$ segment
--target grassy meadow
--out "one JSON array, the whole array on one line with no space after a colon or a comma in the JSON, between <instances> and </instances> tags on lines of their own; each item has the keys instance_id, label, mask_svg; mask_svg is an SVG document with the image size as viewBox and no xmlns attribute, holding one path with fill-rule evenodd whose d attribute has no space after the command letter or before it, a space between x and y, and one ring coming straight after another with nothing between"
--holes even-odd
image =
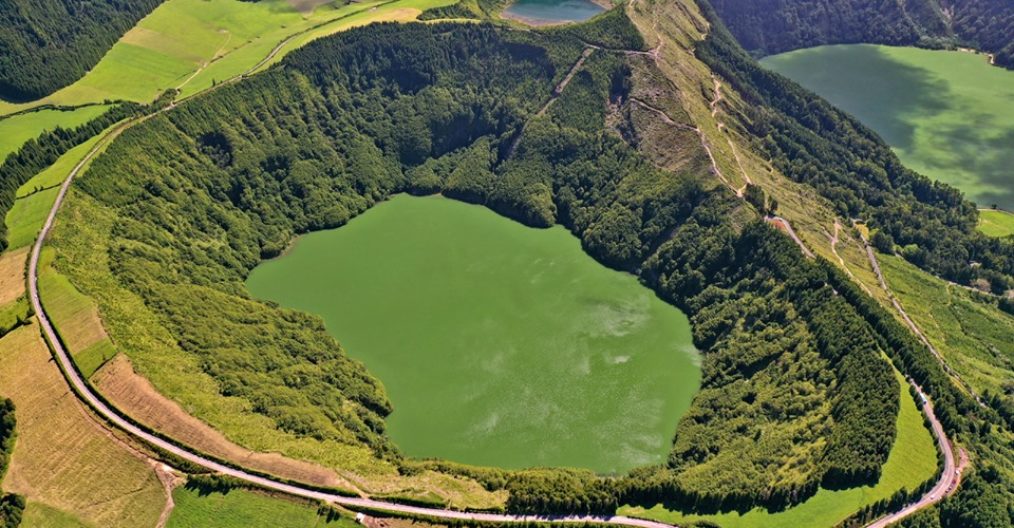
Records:
<instances>
[{"instance_id":1,"label":"grassy meadow","mask_svg":"<svg viewBox=\"0 0 1014 528\"><path fill-rule=\"evenodd\" d=\"M956 51L934 51L914 48L867 45L835 45L799 50L762 59L762 64L793 79L853 115L877 132L895 151L905 165L929 177L955 186L982 207L998 206L1014 210L1014 148L1014 72L991 66L982 55Z\"/></svg>"},{"instance_id":2,"label":"grassy meadow","mask_svg":"<svg viewBox=\"0 0 1014 528\"><path fill-rule=\"evenodd\" d=\"M50 210L58 192L58 187L74 168L98 143L104 139L113 127L66 152L52 165L34 176L17 190L14 205L5 217L5 224L8 230L8 243L11 250L30 246L34 241Z\"/></svg>"},{"instance_id":3,"label":"grassy meadow","mask_svg":"<svg viewBox=\"0 0 1014 528\"><path fill-rule=\"evenodd\" d=\"M906 311L952 367L978 392L989 390L995 393L1004 393L1004 385L1014 378L1014 343L1010 340L1014 333L1014 316L1001 311L992 303L977 299L980 295L927 274L899 257L880 254L879 260L886 279Z\"/></svg>"},{"instance_id":4,"label":"grassy meadow","mask_svg":"<svg viewBox=\"0 0 1014 528\"><path fill-rule=\"evenodd\" d=\"M175 507L167 524L169 528L352 528L359 525L352 520L344 517L330 521L318 513L317 507L301 501L278 497L255 491L235 489L225 493L214 492L209 494L202 494L196 490L180 487L173 492Z\"/></svg>"},{"instance_id":5,"label":"grassy meadow","mask_svg":"<svg viewBox=\"0 0 1014 528\"><path fill-rule=\"evenodd\" d=\"M182 97L192 95L220 82L249 71L260 63L281 43L294 36L299 35L280 49L274 60L313 38L374 21L413 19L426 8L450 3L454 0L398 0L391 2L380 0L346 4L332 3L320 6L308 13L299 12L286 0L265 0L258 2L244 2L237 0L167 0L123 36L92 70L75 83L43 99L29 103L15 104L0 101L0 115L44 103L71 105L108 100L150 101L158 94L170 88L180 89Z\"/></svg>"},{"instance_id":6,"label":"grassy meadow","mask_svg":"<svg viewBox=\"0 0 1014 528\"><path fill-rule=\"evenodd\" d=\"M14 400L18 420L17 439L9 470L3 482L3 490L24 495L29 503L22 526L93 527L116 526L154 526L166 501L163 488L149 465L124 447L121 440L108 432L84 411L70 392L35 324L18 329L0 339L0 393Z\"/></svg>"},{"instance_id":7,"label":"grassy meadow","mask_svg":"<svg viewBox=\"0 0 1014 528\"><path fill-rule=\"evenodd\" d=\"M980 218L977 228L988 236L999 237L1005 237L1014 235L1014 213L1002 210L983 209L979 211Z\"/></svg>"},{"instance_id":8,"label":"grassy meadow","mask_svg":"<svg viewBox=\"0 0 1014 528\"><path fill-rule=\"evenodd\" d=\"M58 110L48 109L25 113L0 119L0 164L10 154L15 152L26 142L30 139L36 138L44 132L60 127L67 129L72 129L104 113L110 107L107 105L93 105L70 110Z\"/></svg>"},{"instance_id":9,"label":"grassy meadow","mask_svg":"<svg viewBox=\"0 0 1014 528\"><path fill-rule=\"evenodd\" d=\"M902 386L901 405L897 420L897 438L888 459L883 468L882 477L876 485L840 490L821 489L812 497L801 504L780 512L770 512L759 507L744 514L733 512L710 515L689 515L666 509L662 504L649 509L627 506L620 508L621 514L658 520L664 522L677 524L698 521L710 521L724 528L774 528L792 526L805 526L815 528L830 528L865 506L891 496L900 489L913 489L934 476L937 466L937 452L934 438L924 424L923 417L902 376L896 372L898 383Z\"/></svg>"},{"instance_id":10,"label":"grassy meadow","mask_svg":"<svg viewBox=\"0 0 1014 528\"><path fill-rule=\"evenodd\" d=\"M427 8L450 3L454 0L375 0L358 3L331 2L305 13L296 10L285 0L246 2L235 0L169 0L157 8L121 38L93 69L75 83L45 98L32 102L16 104L0 100L0 116L42 104L79 105L113 100L150 101L166 89L180 89L180 97L187 97L207 89L215 84L250 71L256 66L272 64L294 49L315 38L367 23L389 20L410 21ZM43 132L59 126L71 128L87 121L108 109L108 105L98 104L70 110L41 110L0 119L0 160ZM270 61L264 61L284 41Z\"/></svg>"}]
</instances>

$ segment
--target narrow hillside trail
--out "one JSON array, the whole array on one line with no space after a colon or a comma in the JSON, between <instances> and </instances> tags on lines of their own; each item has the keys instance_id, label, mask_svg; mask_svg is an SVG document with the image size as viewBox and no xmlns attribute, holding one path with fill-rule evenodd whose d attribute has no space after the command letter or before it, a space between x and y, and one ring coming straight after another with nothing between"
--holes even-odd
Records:
<instances>
[{"instance_id":1,"label":"narrow hillside trail","mask_svg":"<svg viewBox=\"0 0 1014 528\"><path fill-rule=\"evenodd\" d=\"M701 129L682 123L676 122L663 110L637 97L630 97L628 101L656 114L668 125L685 130L699 133Z\"/></svg>"},{"instance_id":2,"label":"narrow hillside trail","mask_svg":"<svg viewBox=\"0 0 1014 528\"><path fill-rule=\"evenodd\" d=\"M719 105L723 99L722 90L722 84L716 75L712 74L713 86L713 97L709 103L711 115L716 124L717 129L724 137L732 153L744 182L741 187L732 189L740 199L744 196L747 186L754 184L743 164L738 149L729 134L730 133L724 122L718 119L718 114L720 110Z\"/></svg>"},{"instance_id":3,"label":"narrow hillside trail","mask_svg":"<svg viewBox=\"0 0 1014 528\"><path fill-rule=\"evenodd\" d=\"M166 494L166 503L154 528L165 528L175 507L175 503L173 497L173 492L176 487L183 483L183 478L176 475L169 466L157 460L151 459L149 456L148 461L164 489Z\"/></svg>"},{"instance_id":4,"label":"narrow hillside trail","mask_svg":"<svg viewBox=\"0 0 1014 528\"><path fill-rule=\"evenodd\" d=\"M826 228L821 228L829 238L831 252L839 262L840 267L864 292L872 297L873 293L867 285L857 277L853 273L842 256L838 252L838 246L841 242L840 236L843 228L839 218L835 217L833 229L833 233L827 231Z\"/></svg>"},{"instance_id":5,"label":"narrow hillside trail","mask_svg":"<svg viewBox=\"0 0 1014 528\"><path fill-rule=\"evenodd\" d=\"M549 99L540 109L535 116L543 116L564 91L573 78L580 70L586 61L597 48L588 46L584 50L576 62L572 66L563 79L555 86Z\"/></svg>"},{"instance_id":6,"label":"narrow hillside trail","mask_svg":"<svg viewBox=\"0 0 1014 528\"><path fill-rule=\"evenodd\" d=\"M764 218L766 222L770 223L779 229L787 233L800 248L804 255L813 260L815 257L814 253L810 250L800 238L792 227L789 221L781 217L766 215Z\"/></svg>"},{"instance_id":7,"label":"narrow hillside trail","mask_svg":"<svg viewBox=\"0 0 1014 528\"><path fill-rule=\"evenodd\" d=\"M835 216L833 227L833 233L828 233L831 251L838 261L842 269L855 281L855 276L847 266L846 262L837 251L837 247L840 242L840 234L842 226L838 218Z\"/></svg>"},{"instance_id":8,"label":"narrow hillside trail","mask_svg":"<svg viewBox=\"0 0 1014 528\"><path fill-rule=\"evenodd\" d=\"M549 98L535 114L532 118L543 117L555 101L556 101L566 88L573 78L583 66L586 60L597 50L601 48L595 46L587 45L582 53L561 81L556 85L551 93ZM501 162L512 159L524 135L526 129L531 119L527 119L523 124L520 131L516 135Z\"/></svg>"},{"instance_id":9,"label":"narrow hillside trail","mask_svg":"<svg viewBox=\"0 0 1014 528\"><path fill-rule=\"evenodd\" d=\"M227 32L227 38L219 48L209 60L202 62L198 69L196 70L174 89L181 90L185 86L211 64L216 61L225 56L221 54L221 53L232 39L232 34Z\"/></svg>"},{"instance_id":10,"label":"narrow hillside trail","mask_svg":"<svg viewBox=\"0 0 1014 528\"><path fill-rule=\"evenodd\" d=\"M702 147L708 156L710 165L710 171L726 186L730 189L736 192L737 196L742 197L742 195L725 176L719 167L715 157L704 133L699 127L695 127L677 122L670 117L665 111L650 104L638 98L630 97L630 102L659 115L663 122L673 127L695 132L698 136Z\"/></svg>"},{"instance_id":11,"label":"narrow hillside trail","mask_svg":"<svg viewBox=\"0 0 1014 528\"><path fill-rule=\"evenodd\" d=\"M722 85L718 78L713 73L712 75L714 96L713 97L709 104L711 111L711 115L714 119L717 115L718 111L718 105L721 101L723 99L721 91Z\"/></svg>"},{"instance_id":12,"label":"narrow hillside trail","mask_svg":"<svg viewBox=\"0 0 1014 528\"><path fill-rule=\"evenodd\" d=\"M725 185L739 196L742 197L735 187L725 176L719 167L710 145L707 139L706 135L700 127L695 127L677 122L663 110L635 97L630 97L630 102L659 115L663 122L671 126L682 129L695 132L698 136L702 147L709 158L710 170Z\"/></svg>"},{"instance_id":13,"label":"narrow hillside trail","mask_svg":"<svg viewBox=\"0 0 1014 528\"><path fill-rule=\"evenodd\" d=\"M612 48L599 45L580 39L581 42L587 47L610 53L619 53L630 56L645 56L654 61L658 61L664 41L662 41L655 47L648 50L638 50L618 48Z\"/></svg>"}]
</instances>

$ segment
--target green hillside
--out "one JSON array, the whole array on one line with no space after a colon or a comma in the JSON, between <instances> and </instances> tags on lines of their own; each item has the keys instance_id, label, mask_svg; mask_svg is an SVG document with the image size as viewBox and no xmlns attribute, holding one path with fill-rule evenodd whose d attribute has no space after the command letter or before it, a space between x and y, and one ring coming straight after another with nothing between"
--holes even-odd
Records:
<instances>
[{"instance_id":1,"label":"green hillside","mask_svg":"<svg viewBox=\"0 0 1014 528\"><path fill-rule=\"evenodd\" d=\"M210 11L190 11L196 0L170 0L130 33L141 40L154 27L173 35L192 22L204 55L186 58L184 42L152 37L141 47L118 44L90 74L60 97L119 92L146 102L162 87L179 88L149 104L125 103L73 130L53 132L8 157L0 172L0 205L7 213L10 249L29 245L66 171L95 146L103 149L73 183L44 251L43 304L81 369L97 387L131 382L134 393L108 393L126 412L147 411L145 425L182 442L214 442L214 456L240 466L267 459L276 476L380 499L544 515L628 512L668 521L716 523L723 526L785 525L858 526L913 500L931 485L939 463L910 382L928 393L945 434L973 463L957 492L923 517L942 526L997 527L1014 512L1014 415L1001 373L1010 359L993 322L1009 323L999 296L940 295L944 310L912 310L935 344L976 313L974 333L952 345L957 354L978 360L957 367L988 392L979 402L909 327L890 302L915 303L946 280L1002 293L1014 286L1014 242L978 230L979 212L958 191L907 168L876 133L796 84L757 65L705 2L636 0L580 24L534 29L492 19L489 1L447 9L441 0L411 0L331 6L302 16L274 1L247 9L217 0L207 3L249 35L240 43L217 31ZM662 459L617 475L563 467L504 468L467 465L460 460L413 459L387 428L399 405L382 369L361 361L321 307L289 308L253 297L246 282L261 263L286 253L299 235L343 226L399 193L435 195L473 204L530 227L569 231L593 263L623 273L687 315L700 362L700 386L683 414L670 422ZM222 494L191 487L172 492L179 505L168 526L326 523L323 511L241 489ZM944 6L906 4L900 26L895 11L847 10L900 42L921 33ZM426 319L434 309L424 297L409 314L370 322L404 354L420 353L398 317ZM407 236L366 238L385 247L382 258L362 264L375 274L399 274L389 262L411 259ZM881 253L901 248L903 257L886 258L881 281L847 219L860 219ZM161 66L135 84L125 83L132 51L159 57ZM432 6L426 18L466 14L481 21L367 24L378 19L411 20ZM483 263L448 251L434 275ZM314 291L353 315L372 301ZM810 22L818 40L857 24ZM21 261L10 264L12 300L22 282ZM518 411L536 413L551 403L536 394ZM47 502L32 515L56 519L65 512ZM559 394L573 387L557 375L542 381ZM376 297L391 304L409 300L397 288ZM124 366L117 380L101 379L116 362ZM500 288L500 299L522 294L521 288ZM201 471L170 457L181 473ZM478 304L460 317L484 317ZM434 306L449 294L428 292ZM444 405L425 412L463 412ZM512 317L538 313L520 306Z\"/></svg>"},{"instance_id":2,"label":"green hillside","mask_svg":"<svg viewBox=\"0 0 1014 528\"><path fill-rule=\"evenodd\" d=\"M811 1L797 0L709 0L723 20L745 49L757 55L768 55L796 49L826 44L869 43L934 47L968 46L993 54L997 65L1014 68L1014 5L1003 1L979 0L918 0L914 1L828 0Z\"/></svg>"}]
</instances>

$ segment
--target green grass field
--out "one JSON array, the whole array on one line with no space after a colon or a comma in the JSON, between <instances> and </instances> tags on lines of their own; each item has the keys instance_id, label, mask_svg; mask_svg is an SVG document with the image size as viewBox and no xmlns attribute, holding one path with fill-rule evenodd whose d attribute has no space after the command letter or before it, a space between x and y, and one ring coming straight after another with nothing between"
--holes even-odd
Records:
<instances>
[{"instance_id":1,"label":"green grass field","mask_svg":"<svg viewBox=\"0 0 1014 528\"><path fill-rule=\"evenodd\" d=\"M321 528L352 528L359 525L353 521L344 517L330 521L318 513L317 508L306 503L277 497L258 492L239 489L232 490L227 493L214 493L203 495L196 491L182 487L176 489L173 494L175 507L167 524L168 528Z\"/></svg>"},{"instance_id":2,"label":"green grass field","mask_svg":"<svg viewBox=\"0 0 1014 528\"><path fill-rule=\"evenodd\" d=\"M889 497L902 488L913 489L935 475L937 464L937 455L934 438L924 424L923 417L909 391L904 379L896 371L896 376L902 387L901 406L897 421L898 436L891 453L883 468L882 477L876 485L836 491L821 489L811 498L799 505L780 512L771 512L758 508L743 514L735 512L712 515L686 515L680 512L666 509L661 505L648 509L627 506L620 509L621 514L653 519L670 523L687 523L695 521L710 521L724 528L772 528L805 526L809 528L829 528L865 506Z\"/></svg>"},{"instance_id":3,"label":"green grass field","mask_svg":"<svg viewBox=\"0 0 1014 528\"><path fill-rule=\"evenodd\" d=\"M8 246L10 250L28 246L33 243L51 208L58 192L57 188L71 171L106 134L112 127L72 149L62 156L51 166L34 176L17 190L15 203L4 219L8 231Z\"/></svg>"},{"instance_id":4,"label":"green grass field","mask_svg":"<svg viewBox=\"0 0 1014 528\"><path fill-rule=\"evenodd\" d=\"M71 129L76 127L105 112L110 107L107 105L95 105L66 111L54 110L42 110L10 117L0 120L0 163L9 155L15 152L26 142L30 139L36 138L44 132L60 127Z\"/></svg>"},{"instance_id":5,"label":"green grass field","mask_svg":"<svg viewBox=\"0 0 1014 528\"><path fill-rule=\"evenodd\" d=\"M399 0L388 4L381 0L371 4L358 4L362 5L377 5L376 9L362 9L349 16L307 32L293 39L282 47L280 53L262 66L266 67L280 61L286 53L298 48L313 40L355 27L361 26L380 21L408 21L415 20L421 12L431 8L453 4L458 0Z\"/></svg>"},{"instance_id":6,"label":"green grass field","mask_svg":"<svg viewBox=\"0 0 1014 528\"><path fill-rule=\"evenodd\" d=\"M29 501L23 515L22 526L26 527L45 528L95 528L94 526L86 523L68 513L35 501Z\"/></svg>"},{"instance_id":7,"label":"green grass field","mask_svg":"<svg viewBox=\"0 0 1014 528\"><path fill-rule=\"evenodd\" d=\"M982 55L956 51L934 51L914 48L865 45L836 45L799 50L766 58L762 61L765 66L788 76L853 115L880 134L895 150L905 165L929 177L954 185L982 207L998 206L1014 210L1014 150L1010 147L1014 136L1014 72L990 66Z\"/></svg>"},{"instance_id":8,"label":"green grass field","mask_svg":"<svg viewBox=\"0 0 1014 528\"><path fill-rule=\"evenodd\" d=\"M45 220L58 192L56 187L33 194L28 197L16 200L13 206L6 216L5 220L8 231L8 241L10 249L16 249L31 245L34 241Z\"/></svg>"},{"instance_id":9,"label":"green grass field","mask_svg":"<svg viewBox=\"0 0 1014 528\"><path fill-rule=\"evenodd\" d=\"M192 95L220 82L250 70L267 57L274 48L291 36L306 32L282 48L272 62L279 60L289 51L317 37L373 21L414 19L424 8L453 3L453 0L401 0L380 6L382 0L344 5L329 3L305 15L293 8L287 0L265 0L258 2L244 2L237 0L167 0L121 38L93 69L77 82L41 100L23 104L0 103L0 115L43 103L76 104L114 99L149 101L168 88L180 88L182 97Z\"/></svg>"},{"instance_id":10,"label":"green grass field","mask_svg":"<svg viewBox=\"0 0 1014 528\"><path fill-rule=\"evenodd\" d=\"M947 283L920 270L899 257L880 255L879 260L886 279L906 311L952 367L977 391L990 390L997 393L1004 393L1004 384L1014 379L1014 342L1010 339L1014 334L1014 317L1001 311L994 304L976 299L980 294Z\"/></svg>"},{"instance_id":11,"label":"green grass field","mask_svg":"<svg viewBox=\"0 0 1014 528\"><path fill-rule=\"evenodd\" d=\"M996 237L1005 237L1014 235L1014 213L1001 210L984 209L979 211L980 218L979 219L978 229L982 232L989 236Z\"/></svg>"},{"instance_id":12,"label":"green grass field","mask_svg":"<svg viewBox=\"0 0 1014 528\"><path fill-rule=\"evenodd\" d=\"M45 248L40 261L39 281L40 295L46 299L46 310L81 372L88 378L116 353L115 347L103 329L96 304L93 300L81 293L67 278L53 269L52 263L55 253L51 248Z\"/></svg>"}]
</instances>

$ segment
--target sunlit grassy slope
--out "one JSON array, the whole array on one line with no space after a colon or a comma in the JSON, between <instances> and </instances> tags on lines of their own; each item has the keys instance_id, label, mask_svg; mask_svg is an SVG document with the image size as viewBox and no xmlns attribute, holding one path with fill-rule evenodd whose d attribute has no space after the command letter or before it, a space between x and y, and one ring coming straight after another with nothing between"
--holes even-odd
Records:
<instances>
[{"instance_id":1,"label":"sunlit grassy slope","mask_svg":"<svg viewBox=\"0 0 1014 528\"><path fill-rule=\"evenodd\" d=\"M900 489L913 489L934 476L937 464L937 455L934 439L924 424L923 417L909 391L907 385L901 375L896 373L898 383L902 385L901 407L897 420L898 435L895 444L883 469L883 474L876 486L867 486L843 490L820 489L816 495L799 505L780 512L771 512L758 508L743 514L735 512L712 515L685 515L681 512L669 510L660 505L649 509L628 506L620 509L621 514L654 519L669 523L682 524L694 521L711 521L725 528L774 528L794 526L803 526L815 528L831 527L863 507L890 496Z\"/></svg>"},{"instance_id":2,"label":"sunlit grassy slope","mask_svg":"<svg viewBox=\"0 0 1014 528\"><path fill-rule=\"evenodd\" d=\"M109 107L105 105L96 105L65 111L47 109L13 116L0 120L0 163L9 155L16 151L28 140L37 137L43 132L59 127L70 129L88 121L106 111Z\"/></svg>"},{"instance_id":3,"label":"sunlit grassy slope","mask_svg":"<svg viewBox=\"0 0 1014 528\"><path fill-rule=\"evenodd\" d=\"M998 237L1004 237L1014 235L1014 213L1001 210L987 210L979 210L980 217L978 229L989 236Z\"/></svg>"},{"instance_id":4,"label":"sunlit grassy slope","mask_svg":"<svg viewBox=\"0 0 1014 528\"><path fill-rule=\"evenodd\" d=\"M899 257L882 254L879 258L886 280L908 314L954 369L978 392L989 390L995 393L1004 393L1004 385L1014 378L1014 344L1010 339L1014 334L1014 316L1003 312L980 294L951 284L925 273Z\"/></svg>"},{"instance_id":5,"label":"sunlit grassy slope","mask_svg":"<svg viewBox=\"0 0 1014 528\"><path fill-rule=\"evenodd\" d=\"M224 493L214 493L203 495L195 490L184 488L177 488L173 494L175 507L167 525L170 528L304 528L312 527L326 528L351 528L358 525L353 521L344 517L330 521L318 513L318 509L308 504L267 495L262 493L238 489Z\"/></svg>"},{"instance_id":6,"label":"sunlit grassy slope","mask_svg":"<svg viewBox=\"0 0 1014 528\"><path fill-rule=\"evenodd\" d=\"M15 203L4 219L8 232L8 241L10 250L31 245L45 220L58 192L57 186L64 180L71 171L113 127L110 128L69 151L58 159L55 163L33 177L17 190Z\"/></svg>"},{"instance_id":7,"label":"sunlit grassy slope","mask_svg":"<svg viewBox=\"0 0 1014 528\"><path fill-rule=\"evenodd\" d=\"M389 2L379 0L343 5L339 2L323 5L307 14L300 13L285 0L263 0L259 2L244 2L237 0L168 0L123 36L92 70L77 82L42 100L18 105L0 101L0 114L44 103L73 105L109 99L148 101L167 88L179 88L185 97L258 66L281 43L292 36L307 33L276 54L276 60L312 35L317 36L371 21L412 19L427 7L451 3L451 0L400 0ZM363 13L355 19L349 16L359 12Z\"/></svg>"}]
</instances>

